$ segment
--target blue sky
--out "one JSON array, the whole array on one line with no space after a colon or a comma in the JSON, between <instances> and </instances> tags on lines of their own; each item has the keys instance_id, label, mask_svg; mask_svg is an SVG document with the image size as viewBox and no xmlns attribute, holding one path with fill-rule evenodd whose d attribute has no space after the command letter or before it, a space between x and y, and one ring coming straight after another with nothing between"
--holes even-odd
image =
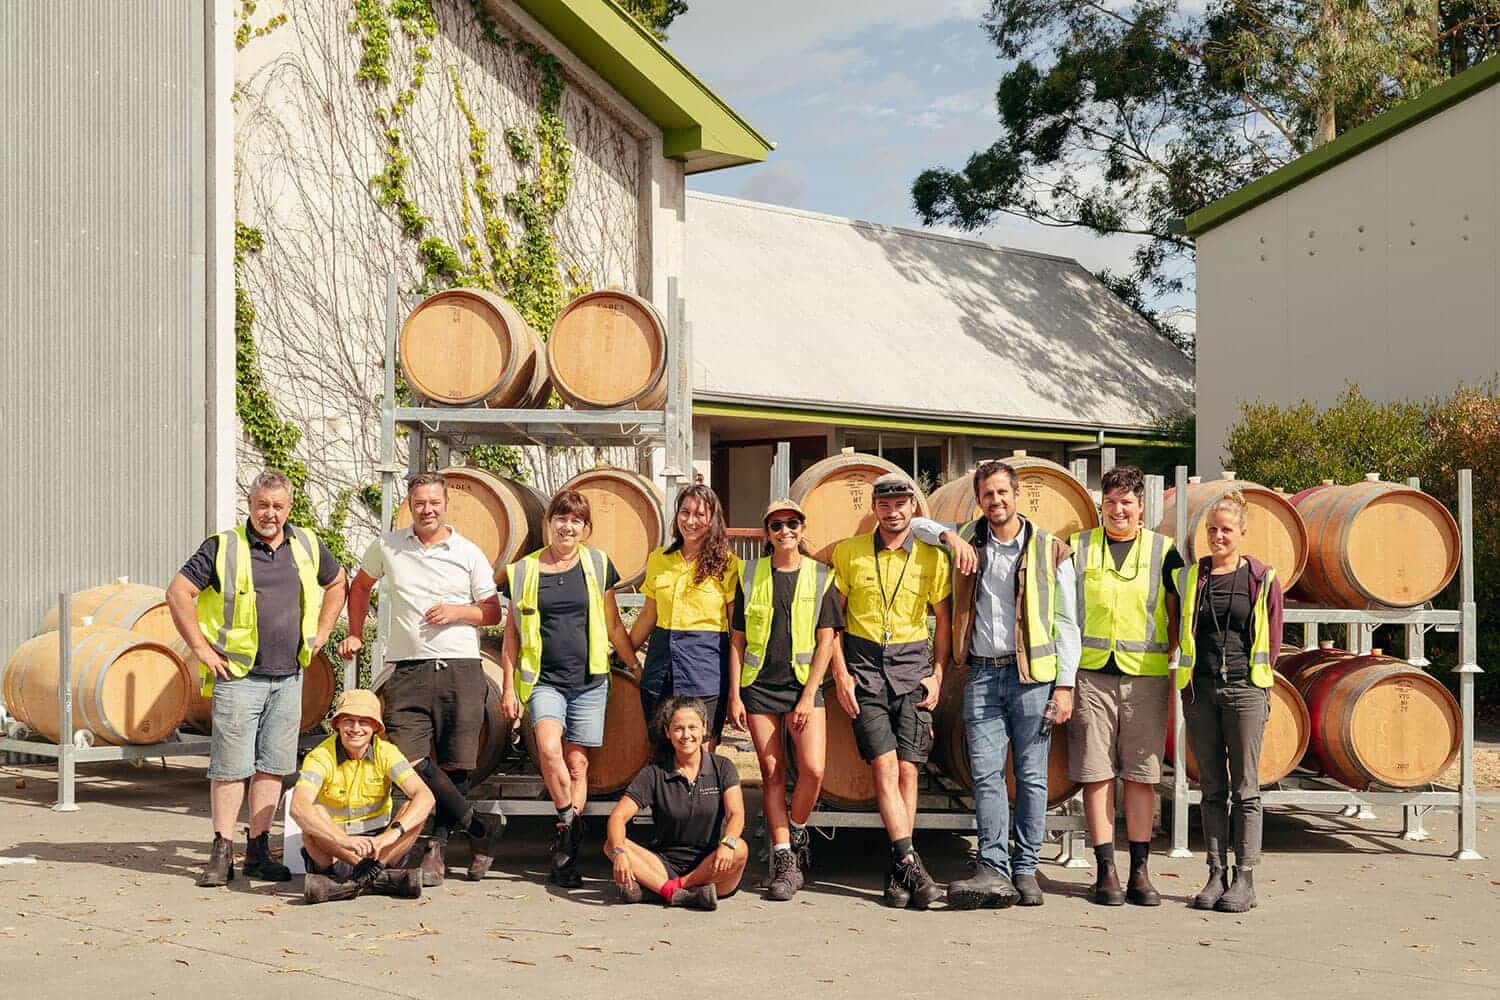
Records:
<instances>
[{"instance_id":1,"label":"blue sky","mask_svg":"<svg viewBox=\"0 0 1500 1000\"><path fill-rule=\"evenodd\" d=\"M970 154L991 144L1000 134L992 96L1004 67L980 24L986 0L691 0L689 11L671 27L668 46L689 67L778 147L764 164L691 176L688 188L919 229L910 198L910 183L924 167L940 165L959 168ZM1072 256L1091 269L1127 270L1134 240L1102 239L1079 230L1049 228L1009 218L970 236L991 242Z\"/></svg>"}]
</instances>

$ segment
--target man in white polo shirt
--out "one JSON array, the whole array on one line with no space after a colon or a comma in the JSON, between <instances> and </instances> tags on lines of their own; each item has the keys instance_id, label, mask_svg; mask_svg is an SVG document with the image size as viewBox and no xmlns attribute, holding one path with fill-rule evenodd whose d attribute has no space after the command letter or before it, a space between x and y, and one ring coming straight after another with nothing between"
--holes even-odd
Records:
<instances>
[{"instance_id":1,"label":"man in white polo shirt","mask_svg":"<svg viewBox=\"0 0 1500 1000\"><path fill-rule=\"evenodd\" d=\"M468 772L475 768L487 689L480 659L478 627L499 623L500 607L491 565L477 546L446 524L447 486L441 474L425 473L409 478L407 497L414 524L409 528L385 533L369 547L350 590L348 612L351 633L338 647L344 658L359 652L372 588L378 579L387 578L386 599L392 602L392 630L387 639L387 661L394 669L382 689L386 733L416 769L437 800L433 833L420 856L424 886L439 886L446 874L445 851L450 830L469 835L473 855L467 877L477 881L489 871L504 822L503 817L482 818L466 798Z\"/></svg>"}]
</instances>

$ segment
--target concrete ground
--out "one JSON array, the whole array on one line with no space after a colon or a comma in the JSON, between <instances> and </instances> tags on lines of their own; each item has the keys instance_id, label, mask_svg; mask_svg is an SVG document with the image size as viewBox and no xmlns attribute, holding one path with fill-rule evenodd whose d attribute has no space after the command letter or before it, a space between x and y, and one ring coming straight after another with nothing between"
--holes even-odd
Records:
<instances>
[{"instance_id":1,"label":"concrete ground","mask_svg":"<svg viewBox=\"0 0 1500 1000\"><path fill-rule=\"evenodd\" d=\"M1500 861L1455 862L1453 814L1429 816L1429 842L1401 841L1398 809L1365 823L1328 814L1274 812L1268 816L1259 908L1242 916L1191 911L1184 902L1200 886L1204 861L1152 857L1154 876L1167 901L1157 909L1095 907L1084 898L1093 873L1044 863L1045 907L961 913L889 911L878 902L885 846L879 834L846 830L816 841L819 881L788 904L767 903L753 887L722 903L714 914L609 904L608 868L598 850L600 827L591 829L583 889L569 893L546 886L543 868L550 823L513 819L496 872L479 885L455 880L415 901L369 898L311 908L301 904L298 886L235 883L226 891L194 887L210 839L202 761L161 764L81 766L77 813L54 813L55 785L46 767L0 767L0 994L41 998L86 995L447 997L515 993L623 997L714 993L721 996L942 996L949 993L1124 997L1261 995L1476 997L1500 995ZM972 839L923 831L917 842L939 882L963 875ZM1480 852L1500 854L1494 807L1480 815Z\"/></svg>"}]
</instances>

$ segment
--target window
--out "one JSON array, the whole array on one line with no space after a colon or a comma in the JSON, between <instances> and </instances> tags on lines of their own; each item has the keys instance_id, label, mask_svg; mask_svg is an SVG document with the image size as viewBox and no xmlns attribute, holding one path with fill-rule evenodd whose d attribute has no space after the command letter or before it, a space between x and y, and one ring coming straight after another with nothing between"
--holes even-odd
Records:
<instances>
[{"instance_id":1,"label":"window","mask_svg":"<svg viewBox=\"0 0 1500 1000\"><path fill-rule=\"evenodd\" d=\"M873 454L886 459L908 474L925 493L934 489L942 480L947 467L948 441L945 437L915 435L896 432L876 432L847 430L842 432L843 445L867 454Z\"/></svg>"}]
</instances>

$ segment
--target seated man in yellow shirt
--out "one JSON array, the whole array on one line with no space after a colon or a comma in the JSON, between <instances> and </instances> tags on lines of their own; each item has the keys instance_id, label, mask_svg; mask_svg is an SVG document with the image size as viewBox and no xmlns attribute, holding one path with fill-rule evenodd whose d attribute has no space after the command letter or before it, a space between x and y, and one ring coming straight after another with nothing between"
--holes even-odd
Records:
<instances>
[{"instance_id":1,"label":"seated man in yellow shirt","mask_svg":"<svg viewBox=\"0 0 1500 1000\"><path fill-rule=\"evenodd\" d=\"M303 831L303 856L307 869L303 895L308 904L351 898L368 892L414 899L421 895L421 871L405 868L406 859L434 805L434 796L398 749L382 737L381 707L374 692L353 689L341 695L332 722L336 733L307 753L292 797L291 816ZM399 785L407 800L393 821L391 787Z\"/></svg>"}]
</instances>

